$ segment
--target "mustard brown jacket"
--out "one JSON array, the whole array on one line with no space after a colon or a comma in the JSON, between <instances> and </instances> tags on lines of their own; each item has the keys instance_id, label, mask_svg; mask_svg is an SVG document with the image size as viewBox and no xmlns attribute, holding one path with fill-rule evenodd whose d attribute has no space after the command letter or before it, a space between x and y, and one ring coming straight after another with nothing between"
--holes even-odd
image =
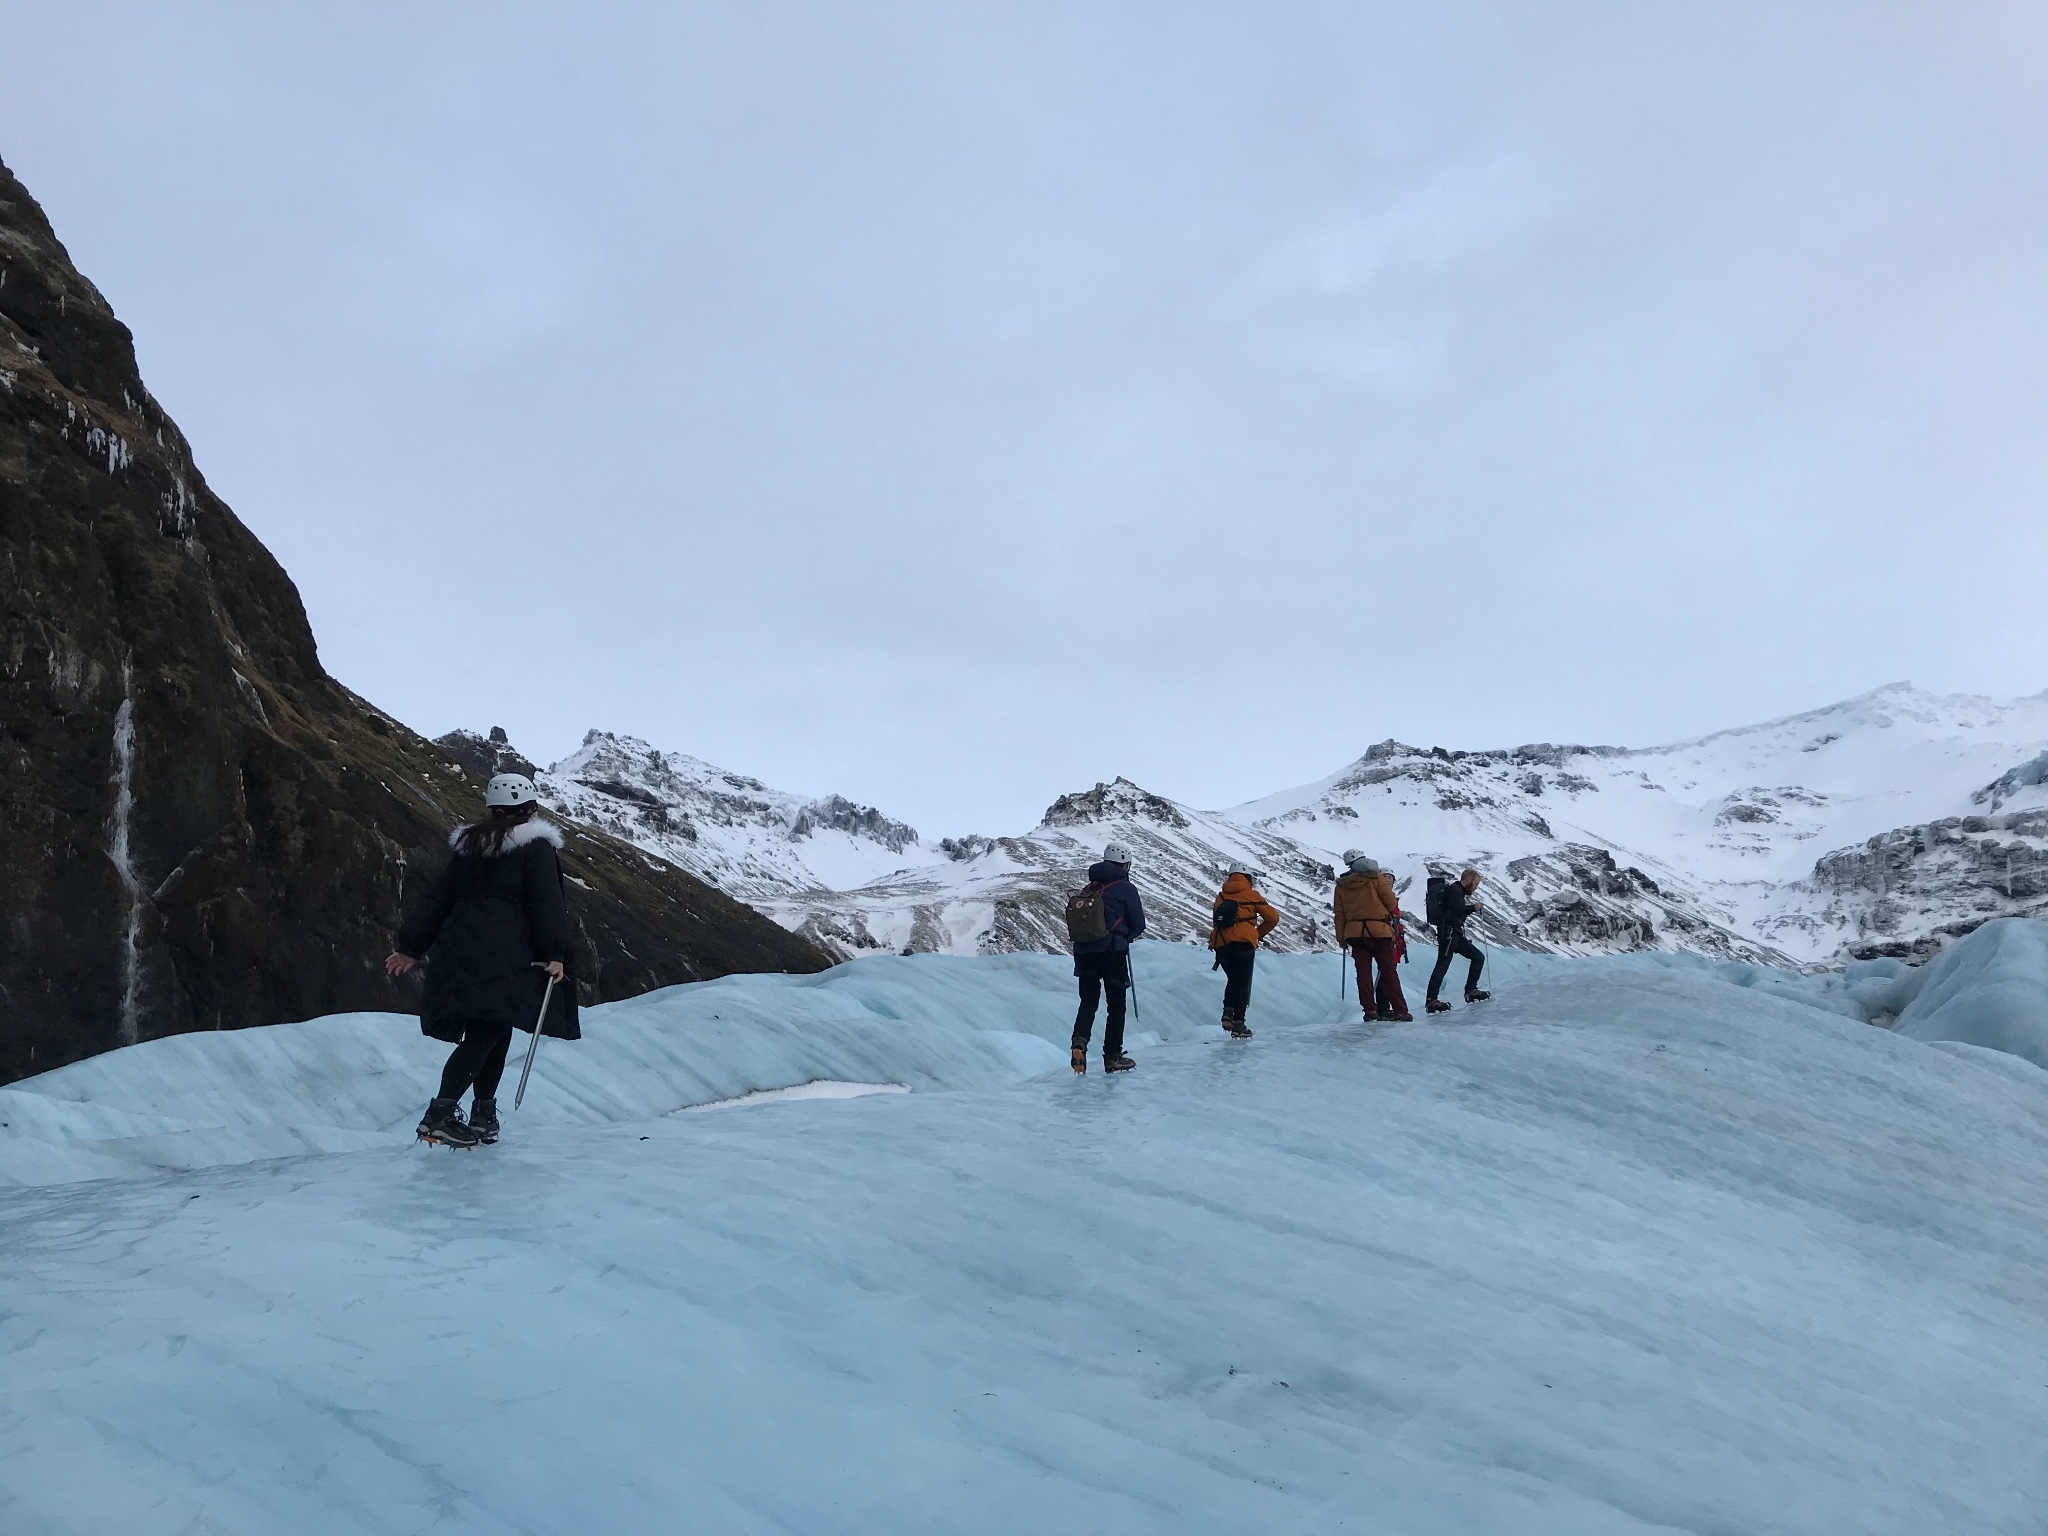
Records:
<instances>
[{"instance_id":1,"label":"mustard brown jacket","mask_svg":"<svg viewBox=\"0 0 2048 1536\"><path fill-rule=\"evenodd\" d=\"M1224 927L1212 926L1210 947L1213 951L1231 943L1259 943L1279 924L1280 914L1254 887L1249 878L1242 874L1231 874L1212 906L1212 911L1227 901L1236 902L1237 922Z\"/></svg>"},{"instance_id":2,"label":"mustard brown jacket","mask_svg":"<svg viewBox=\"0 0 2048 1536\"><path fill-rule=\"evenodd\" d=\"M1349 873L1337 880L1333 903L1336 932L1340 944L1360 938L1393 938L1396 934L1395 922L1400 911L1391 873L1382 871L1376 875Z\"/></svg>"}]
</instances>

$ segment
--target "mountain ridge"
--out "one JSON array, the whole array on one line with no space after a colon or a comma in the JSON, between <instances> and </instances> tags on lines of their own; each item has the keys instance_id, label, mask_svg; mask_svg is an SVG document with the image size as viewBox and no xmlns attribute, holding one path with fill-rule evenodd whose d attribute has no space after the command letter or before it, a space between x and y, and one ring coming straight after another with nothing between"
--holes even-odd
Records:
<instances>
[{"instance_id":1,"label":"mountain ridge","mask_svg":"<svg viewBox=\"0 0 2048 1536\"><path fill-rule=\"evenodd\" d=\"M1191 943L1205 937L1208 900L1230 861L1252 862L1289 918L1271 942L1281 950L1329 944L1326 891L1341 849L1360 845L1396 870L1405 893L1428 872L1478 866L1491 904L1480 931L1492 943L1558 954L1675 948L1726 958L1813 967L1881 954L1918 958L1991 916L2038 913L2048 893L2048 819L2030 813L2048 789L2048 692L2011 699L1934 694L1897 681L1828 705L1654 747L1541 743L1474 751L1381 740L1330 775L1219 811L1203 811L1118 777L1056 798L1031 830L927 840L902 821L838 797L786 796L742 775L602 731L541 778L548 802L687 864L842 956L911 951L982 953L1062 947L1061 897L1107 840L1133 843L1159 936ZM688 763L700 792L720 779L754 804L751 818L724 816L711 858L652 825L663 815L703 823L702 799L664 789L640 762ZM806 808L836 802L849 845L828 867L799 848ZM596 780L586 771L595 742L618 777ZM865 826L893 828L887 844L860 838Z\"/></svg>"}]
</instances>

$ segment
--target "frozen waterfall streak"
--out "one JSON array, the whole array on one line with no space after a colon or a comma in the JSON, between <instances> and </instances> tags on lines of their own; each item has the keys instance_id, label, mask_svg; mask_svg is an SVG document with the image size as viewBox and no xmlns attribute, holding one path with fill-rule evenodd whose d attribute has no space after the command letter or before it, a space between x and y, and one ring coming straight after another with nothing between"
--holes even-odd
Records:
<instances>
[{"instance_id":1,"label":"frozen waterfall streak","mask_svg":"<svg viewBox=\"0 0 2048 1536\"><path fill-rule=\"evenodd\" d=\"M120 1042L125 1045L136 1043L139 1037L139 947L143 892L133 867L131 851L131 825L133 810L134 716L130 666L124 661L122 675L125 695L114 716L112 781L116 786L110 856L127 897L128 908L122 941L122 972Z\"/></svg>"}]
</instances>

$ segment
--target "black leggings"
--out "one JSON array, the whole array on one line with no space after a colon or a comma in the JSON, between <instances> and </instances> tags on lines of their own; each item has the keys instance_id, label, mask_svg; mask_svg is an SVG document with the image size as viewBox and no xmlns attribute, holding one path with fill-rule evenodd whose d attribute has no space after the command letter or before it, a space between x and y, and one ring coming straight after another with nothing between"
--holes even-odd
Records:
<instances>
[{"instance_id":1,"label":"black leggings","mask_svg":"<svg viewBox=\"0 0 2048 1536\"><path fill-rule=\"evenodd\" d=\"M441 1081L439 1098L456 1100L473 1085L477 1101L493 1100L503 1074L513 1031L485 1026L470 1026L448 1060Z\"/></svg>"},{"instance_id":2,"label":"black leggings","mask_svg":"<svg viewBox=\"0 0 2048 1536\"><path fill-rule=\"evenodd\" d=\"M1465 991L1476 991L1486 956L1465 935L1462 930L1451 930L1440 936L1437 959L1429 979L1427 996L1432 999L1438 998L1440 988L1450 968L1454 954L1464 956L1470 961Z\"/></svg>"},{"instance_id":3,"label":"black leggings","mask_svg":"<svg viewBox=\"0 0 2048 1536\"><path fill-rule=\"evenodd\" d=\"M1079 980L1079 1004L1072 1039L1073 1048L1085 1050L1089 1044L1096 1011L1106 992L1107 1014L1103 1040L1103 1054L1105 1061L1123 1055L1126 1000L1129 977L1127 956L1121 953L1083 953L1075 955L1075 973Z\"/></svg>"},{"instance_id":4,"label":"black leggings","mask_svg":"<svg viewBox=\"0 0 2048 1536\"><path fill-rule=\"evenodd\" d=\"M1216 951L1217 963L1227 978L1222 1002L1225 1011L1241 1018L1249 1006L1257 949L1252 943L1234 942L1222 946Z\"/></svg>"}]
</instances>

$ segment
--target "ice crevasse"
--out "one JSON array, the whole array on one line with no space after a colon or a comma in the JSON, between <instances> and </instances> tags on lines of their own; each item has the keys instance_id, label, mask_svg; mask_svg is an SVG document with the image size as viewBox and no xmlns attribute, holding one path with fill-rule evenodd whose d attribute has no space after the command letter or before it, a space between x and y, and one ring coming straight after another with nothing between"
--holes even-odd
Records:
<instances>
[{"instance_id":1,"label":"ice crevasse","mask_svg":"<svg viewBox=\"0 0 2048 1536\"><path fill-rule=\"evenodd\" d=\"M1657 956L1581 961L1496 957L1493 1001L1411 1026L1361 1026L1329 954L1262 960L1247 1044L1222 1038L1206 955L1140 945L1136 1074L1075 1078L1064 1065L1072 980L1046 956L866 960L811 978L733 978L589 1010L583 1043L548 1042L502 1146L464 1154L414 1148L409 1131L445 1050L396 1015L361 1015L137 1045L0 1091L1 1529L12 1531L746 1531L2037 1532L2048 1501L2048 1235L2048 928L1990 923L1915 973L1879 963L1827 978ZM683 1115L680 1110L817 1081L907 1086L911 1093Z\"/></svg>"}]
</instances>

